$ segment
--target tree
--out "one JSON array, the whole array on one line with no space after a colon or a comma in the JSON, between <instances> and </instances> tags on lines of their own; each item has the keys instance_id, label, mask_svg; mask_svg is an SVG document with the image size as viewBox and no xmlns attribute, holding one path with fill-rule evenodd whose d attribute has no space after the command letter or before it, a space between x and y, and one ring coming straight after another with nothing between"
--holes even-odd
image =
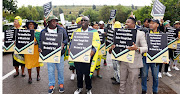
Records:
<instances>
[{"instance_id":1,"label":"tree","mask_svg":"<svg viewBox=\"0 0 180 94\"><path fill-rule=\"evenodd\" d=\"M116 20L120 21L121 22L125 22L128 16L129 13L130 15L131 9L125 7L121 5L117 5L116 7L115 5L116 13Z\"/></svg>"},{"instance_id":2,"label":"tree","mask_svg":"<svg viewBox=\"0 0 180 94\"><path fill-rule=\"evenodd\" d=\"M99 20L103 20L104 22L108 22L108 21L110 17L110 11L115 8L113 6L109 6L105 5L100 9L99 14Z\"/></svg>"},{"instance_id":3,"label":"tree","mask_svg":"<svg viewBox=\"0 0 180 94\"><path fill-rule=\"evenodd\" d=\"M17 9L17 3L16 5L17 1L15 0L3 0L3 10L6 11L6 10L10 12L11 15L11 12L15 13Z\"/></svg>"},{"instance_id":4,"label":"tree","mask_svg":"<svg viewBox=\"0 0 180 94\"><path fill-rule=\"evenodd\" d=\"M151 15L152 6L146 6L133 12L134 16L135 14L136 20L138 20L144 21L145 18L152 18Z\"/></svg>"},{"instance_id":5,"label":"tree","mask_svg":"<svg viewBox=\"0 0 180 94\"><path fill-rule=\"evenodd\" d=\"M96 11L92 9L89 9L86 11L82 13L86 16L89 16L90 20L90 22L99 21L98 17L99 15L100 14Z\"/></svg>"}]
</instances>

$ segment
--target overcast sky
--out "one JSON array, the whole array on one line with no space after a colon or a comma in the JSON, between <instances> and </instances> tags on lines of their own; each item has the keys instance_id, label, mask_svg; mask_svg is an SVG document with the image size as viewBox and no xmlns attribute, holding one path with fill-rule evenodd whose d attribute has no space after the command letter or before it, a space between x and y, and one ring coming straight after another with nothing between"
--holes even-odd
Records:
<instances>
[{"instance_id":1,"label":"overcast sky","mask_svg":"<svg viewBox=\"0 0 180 94\"><path fill-rule=\"evenodd\" d=\"M132 4L136 6L141 6L150 5L152 2L152 0L17 0L18 3L17 4L18 7L21 7L23 5L27 6L28 5L37 6L41 6L46 3L52 1L52 5L74 5L72 4L77 5L94 5L92 4L99 5L116 5L120 4L126 6L132 5Z\"/></svg>"}]
</instances>

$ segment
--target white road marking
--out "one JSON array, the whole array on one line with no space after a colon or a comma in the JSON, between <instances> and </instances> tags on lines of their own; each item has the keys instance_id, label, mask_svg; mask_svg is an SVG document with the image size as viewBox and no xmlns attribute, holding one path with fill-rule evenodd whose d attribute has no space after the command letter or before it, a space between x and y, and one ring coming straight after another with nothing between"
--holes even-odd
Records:
<instances>
[{"instance_id":1,"label":"white road marking","mask_svg":"<svg viewBox=\"0 0 180 94\"><path fill-rule=\"evenodd\" d=\"M17 71L15 69L13 70L2 77L2 81L3 80L7 78L11 75L15 73ZM19 68L20 70L20 67Z\"/></svg>"}]
</instances>

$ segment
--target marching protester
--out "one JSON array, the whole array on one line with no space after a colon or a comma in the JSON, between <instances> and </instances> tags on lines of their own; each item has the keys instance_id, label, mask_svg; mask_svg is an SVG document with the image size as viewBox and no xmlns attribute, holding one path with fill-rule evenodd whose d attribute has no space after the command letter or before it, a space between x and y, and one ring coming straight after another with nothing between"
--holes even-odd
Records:
<instances>
[{"instance_id":1,"label":"marching protester","mask_svg":"<svg viewBox=\"0 0 180 94\"><path fill-rule=\"evenodd\" d=\"M135 55L134 62L132 63L124 62L120 62L120 85L119 94L126 94L126 90L127 90L133 94L137 94L138 90L137 92L137 83L139 72L139 70L142 66L143 68L142 55L140 54L147 52L148 50L147 44L145 38L145 33L141 31L137 30L136 41L136 43L132 43L134 44L126 49L133 50L135 50ZM135 29L136 22L135 18L131 17L130 17L126 20L125 27L127 29ZM127 78L130 78L128 82L130 83L129 88L131 89L128 89L126 88L127 84Z\"/></svg>"},{"instance_id":2,"label":"marching protester","mask_svg":"<svg viewBox=\"0 0 180 94\"><path fill-rule=\"evenodd\" d=\"M105 38L106 37L108 29L104 27L104 23L105 25L104 21L100 20L102 21L99 21L99 29L97 30L103 31L101 33L105 34ZM104 59L104 66L107 66L106 58L107 52L106 50L106 55L104 55L100 58ZM106 39L105 40L106 42Z\"/></svg>"},{"instance_id":3,"label":"marching protester","mask_svg":"<svg viewBox=\"0 0 180 94\"><path fill-rule=\"evenodd\" d=\"M174 60L172 67L172 69L177 70L178 72L179 68L177 66L178 60ZM174 26L175 29L180 29L180 21L175 21ZM180 33L178 31L178 39L180 39Z\"/></svg>"},{"instance_id":4,"label":"marching protester","mask_svg":"<svg viewBox=\"0 0 180 94\"><path fill-rule=\"evenodd\" d=\"M158 82L159 84L158 80L159 66L159 64L153 63L148 63L146 62L146 58L147 57L143 56L143 62L142 73L141 80L142 90L142 94L147 94L147 79L148 75L149 67L151 67L151 69L153 80L153 87L152 85L153 94L158 94ZM152 33L157 34L162 33L158 28L160 24L158 20L152 19L151 19L149 24L149 28L152 30L148 33Z\"/></svg>"},{"instance_id":5,"label":"marching protester","mask_svg":"<svg viewBox=\"0 0 180 94\"><path fill-rule=\"evenodd\" d=\"M90 63L76 62L74 62L75 68L76 68L77 80L77 88L78 88L74 93L74 94L78 94L82 92L83 90L83 75L85 75L85 81L87 92L87 94L92 94L91 89L92 88L90 74L90 70L92 61L96 61L95 54L99 54L95 52L99 50L97 48L101 47L100 46L100 42L99 35L95 29L96 32L94 32L92 44L93 45L90 55L91 56ZM73 32L73 33L76 32L92 32L90 31L95 30L93 29L88 27L89 23L89 18L87 16L83 16L85 17L82 17L81 22L82 27ZM73 38L73 34L72 33L71 39ZM69 48L69 52L70 54L70 50Z\"/></svg>"},{"instance_id":6,"label":"marching protester","mask_svg":"<svg viewBox=\"0 0 180 94\"><path fill-rule=\"evenodd\" d=\"M39 60L39 54L38 50L39 38L40 40L39 36L40 38L39 34L40 36L40 31L37 30L38 24L36 24L33 20L29 20L31 21L26 22L26 25L27 29L34 30L35 30L34 46L34 54L30 55L32 54L26 54L24 55L25 61L25 66L28 70L29 78L28 83L31 84L32 83L31 70L32 68L36 67L37 73L37 81L40 81L41 77L40 79L40 73L39 75L40 70L40 66L44 65L42 64L44 63L41 63L37 60Z\"/></svg>"},{"instance_id":7,"label":"marching protester","mask_svg":"<svg viewBox=\"0 0 180 94\"><path fill-rule=\"evenodd\" d=\"M141 25L141 21L139 20L138 19L136 27L137 29L143 27Z\"/></svg>"},{"instance_id":8,"label":"marching protester","mask_svg":"<svg viewBox=\"0 0 180 94\"><path fill-rule=\"evenodd\" d=\"M60 93L64 92L64 55L65 51L64 46L66 46L68 41L67 33L66 33L65 29L64 29L58 25L57 26L58 18L53 15L51 15L51 17L50 15L48 19L48 23L46 27L44 27L46 28L42 30L41 33L43 32L55 33L59 33L63 34L63 41L61 46L62 46L61 52L61 56L60 61L59 63L51 63L47 62L48 75L49 79L49 87L48 94L52 94L54 92L56 80L55 82L55 68L57 68L58 78L59 91ZM39 45L39 52L42 52L41 45ZM41 34L40 35L40 43L41 41Z\"/></svg>"},{"instance_id":9,"label":"marching protester","mask_svg":"<svg viewBox=\"0 0 180 94\"><path fill-rule=\"evenodd\" d=\"M170 70L169 64L164 64L165 65L163 74L170 77L173 76L167 71L171 71ZM162 78L162 72L161 74L163 64L160 64L159 65L159 70L158 77L161 78ZM169 59L172 59L173 61L173 50L172 49L168 49L169 51ZM170 27L169 21L168 23L167 21L163 23L164 28L164 32L166 28L169 27ZM169 61L169 63L170 63L170 62Z\"/></svg>"},{"instance_id":10,"label":"marching protester","mask_svg":"<svg viewBox=\"0 0 180 94\"><path fill-rule=\"evenodd\" d=\"M175 21L174 26L174 28L179 29L180 27L180 21Z\"/></svg>"},{"instance_id":11,"label":"marching protester","mask_svg":"<svg viewBox=\"0 0 180 94\"><path fill-rule=\"evenodd\" d=\"M72 72L70 79L73 80L75 79L75 69L74 62L70 61L69 62L69 66L70 64L69 68ZM81 21L82 17L78 17L76 20L76 22L79 29L81 26ZM67 51L68 53L68 50ZM67 58L68 60L68 57Z\"/></svg>"},{"instance_id":12,"label":"marching protester","mask_svg":"<svg viewBox=\"0 0 180 94\"><path fill-rule=\"evenodd\" d=\"M146 18L145 20L144 18L143 25L141 28L138 29L145 32L145 34L149 32L149 23L150 19ZM140 68L140 72L139 77L140 78L142 74L142 68ZM144 52L143 57L145 56L146 58L146 52L145 54ZM149 81L149 78L147 76L147 81ZM143 62L144 64L144 59Z\"/></svg>"},{"instance_id":13,"label":"marching protester","mask_svg":"<svg viewBox=\"0 0 180 94\"><path fill-rule=\"evenodd\" d=\"M112 79L110 80L113 80L112 84L117 85L121 84L120 83L120 66L119 61L115 60L112 60L113 67L114 71L114 76L110 78ZM121 28L121 23L118 21L116 21L113 27L115 28L113 29L117 28ZM109 50L110 55L112 52L113 45Z\"/></svg>"},{"instance_id":14,"label":"marching protester","mask_svg":"<svg viewBox=\"0 0 180 94\"><path fill-rule=\"evenodd\" d=\"M14 54L13 52L12 56L13 54L13 66L15 67L16 73L14 76L14 78L18 76L19 74L19 66L21 66L22 73L21 76L24 77L25 77L24 68L25 68L24 55L22 54ZM15 29L26 29L21 27L22 23L22 18L20 16L16 16L14 21L14 25Z\"/></svg>"}]
</instances>

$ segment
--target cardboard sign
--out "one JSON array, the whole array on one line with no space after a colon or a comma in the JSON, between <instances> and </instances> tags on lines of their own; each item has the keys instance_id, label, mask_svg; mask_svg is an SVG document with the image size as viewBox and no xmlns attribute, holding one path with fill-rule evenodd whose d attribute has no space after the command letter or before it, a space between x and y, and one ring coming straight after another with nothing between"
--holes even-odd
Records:
<instances>
[{"instance_id":1,"label":"cardboard sign","mask_svg":"<svg viewBox=\"0 0 180 94\"><path fill-rule=\"evenodd\" d=\"M177 47L173 52L173 59L176 60L180 60L180 40L177 40Z\"/></svg>"},{"instance_id":2,"label":"cardboard sign","mask_svg":"<svg viewBox=\"0 0 180 94\"><path fill-rule=\"evenodd\" d=\"M64 13L61 13L60 15L60 19L62 24L65 25Z\"/></svg>"},{"instance_id":3,"label":"cardboard sign","mask_svg":"<svg viewBox=\"0 0 180 94\"><path fill-rule=\"evenodd\" d=\"M114 42L115 47L112 51L112 53L111 58L115 60L127 62L132 63L134 62L134 57L135 53L134 49L133 51L128 50L127 48L128 46L132 46L134 41L135 44L136 42L136 38L137 30L135 29L123 29L117 28L115 29Z\"/></svg>"},{"instance_id":4,"label":"cardboard sign","mask_svg":"<svg viewBox=\"0 0 180 94\"><path fill-rule=\"evenodd\" d=\"M116 14L116 10L111 10L110 14L110 18L109 19L108 24L112 24L113 22L114 21L115 21Z\"/></svg>"},{"instance_id":5,"label":"cardboard sign","mask_svg":"<svg viewBox=\"0 0 180 94\"><path fill-rule=\"evenodd\" d=\"M172 28L166 28L166 33L168 36L168 48L172 49L176 49L177 47L177 43L176 39L178 36L178 31L174 28L170 27Z\"/></svg>"},{"instance_id":6,"label":"cardboard sign","mask_svg":"<svg viewBox=\"0 0 180 94\"><path fill-rule=\"evenodd\" d=\"M167 39L167 34L149 34L148 32L147 37L148 50L147 55L147 63L161 63L165 62L168 63L169 61L169 59L168 52L169 54L167 45L168 44Z\"/></svg>"},{"instance_id":7,"label":"cardboard sign","mask_svg":"<svg viewBox=\"0 0 180 94\"><path fill-rule=\"evenodd\" d=\"M44 11L44 16L46 19L47 20L51 14L52 15L53 15L52 4L52 2L49 2L43 5Z\"/></svg>"},{"instance_id":8,"label":"cardboard sign","mask_svg":"<svg viewBox=\"0 0 180 94\"><path fill-rule=\"evenodd\" d=\"M14 48L15 44L14 45L15 39L15 31L17 30L13 29L11 30L6 30L4 33L4 44L3 49L4 47L4 52L14 52Z\"/></svg>"},{"instance_id":9,"label":"cardboard sign","mask_svg":"<svg viewBox=\"0 0 180 94\"><path fill-rule=\"evenodd\" d=\"M63 34L59 33L54 33L42 32L41 37L41 46L42 52L40 53L39 62L43 62L54 63L60 63L61 53L61 44L63 40Z\"/></svg>"},{"instance_id":10,"label":"cardboard sign","mask_svg":"<svg viewBox=\"0 0 180 94\"><path fill-rule=\"evenodd\" d=\"M92 47L92 44L93 32L74 32L72 41L70 47L70 55L68 60L71 61L77 62L90 63L90 57L91 59L90 55Z\"/></svg>"},{"instance_id":11,"label":"cardboard sign","mask_svg":"<svg viewBox=\"0 0 180 94\"><path fill-rule=\"evenodd\" d=\"M81 27L77 25L72 25L70 26L66 26L66 30L68 37L68 43L71 39L71 36L73 32L77 30L77 29Z\"/></svg>"},{"instance_id":12,"label":"cardboard sign","mask_svg":"<svg viewBox=\"0 0 180 94\"><path fill-rule=\"evenodd\" d=\"M109 51L109 49L113 44L113 39L114 41L113 37L114 39L114 33L115 31L111 29L110 28L107 32L107 36L106 47L106 51Z\"/></svg>"},{"instance_id":13,"label":"cardboard sign","mask_svg":"<svg viewBox=\"0 0 180 94\"><path fill-rule=\"evenodd\" d=\"M100 39L101 44L100 47L98 54L99 55L106 55L106 49L105 42L105 38L104 29L98 29L98 31Z\"/></svg>"},{"instance_id":14,"label":"cardboard sign","mask_svg":"<svg viewBox=\"0 0 180 94\"><path fill-rule=\"evenodd\" d=\"M15 50L15 54L34 54L34 30L21 29L17 29L16 36L16 43Z\"/></svg>"},{"instance_id":15,"label":"cardboard sign","mask_svg":"<svg viewBox=\"0 0 180 94\"><path fill-rule=\"evenodd\" d=\"M151 16L155 19L163 19L166 7L158 0L155 0L151 13Z\"/></svg>"}]
</instances>

